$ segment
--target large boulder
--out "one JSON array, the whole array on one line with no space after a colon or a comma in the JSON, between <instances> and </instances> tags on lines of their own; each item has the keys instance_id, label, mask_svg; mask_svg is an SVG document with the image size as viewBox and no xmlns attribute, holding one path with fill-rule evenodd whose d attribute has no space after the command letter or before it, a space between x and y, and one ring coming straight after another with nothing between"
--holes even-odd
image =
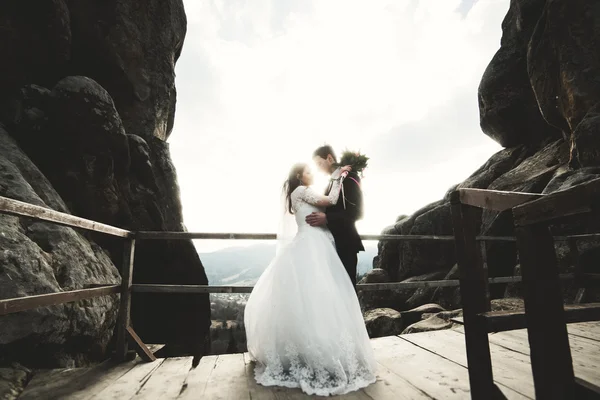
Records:
<instances>
[{"instance_id":1,"label":"large boulder","mask_svg":"<svg viewBox=\"0 0 600 400\"><path fill-rule=\"evenodd\" d=\"M423 242L408 242L400 242L400 265L398 279L404 279L414 276L418 276L449 268L449 260L454 259L454 244L451 242L431 241ZM428 210L415 217L410 226L403 227L403 231L412 235L446 235L452 232L450 205L443 200L441 203L433 206Z\"/></svg>"},{"instance_id":2,"label":"large boulder","mask_svg":"<svg viewBox=\"0 0 600 400\"><path fill-rule=\"evenodd\" d=\"M409 290L397 290L396 294L403 294L402 303L398 302L397 304L403 304L399 309L404 310L417 308L422 305L431 301L433 293L435 292L435 288L429 287L420 287L420 288ZM418 282L444 280L448 273L443 269L428 274L411 277L402 282ZM405 301L404 296L409 296Z\"/></svg>"},{"instance_id":3,"label":"large boulder","mask_svg":"<svg viewBox=\"0 0 600 400\"><path fill-rule=\"evenodd\" d=\"M531 151L525 146L521 145L510 149L504 149L496 153L481 167L463 182L450 189L444 198L424 207L411 216L401 218L393 225L384 230L383 234L390 234L453 235L450 207L449 193L454 189L467 187L478 188L487 188L495 181L515 168L531 156ZM444 242L438 243L414 241L383 241L378 244L378 254L374 260L374 267L387 271L391 281L448 279L448 275L452 267L456 265L453 242ZM372 305L374 307L391 306L398 309L409 309L431 301L436 290L428 288L400 291L401 294L392 300ZM447 301L441 300L446 305L455 304L453 300ZM476 217L481 218L481 213Z\"/></svg>"},{"instance_id":4,"label":"large boulder","mask_svg":"<svg viewBox=\"0 0 600 400\"><path fill-rule=\"evenodd\" d=\"M507 14L502 24L503 33L500 48L494 56L483 75L478 92L481 127L484 133L505 147L511 147L523 144L534 146L550 137L561 138L561 131L547 123L541 113L527 74L527 56L528 44L539 17L547 0L512 0Z\"/></svg>"},{"instance_id":5,"label":"large boulder","mask_svg":"<svg viewBox=\"0 0 600 400\"><path fill-rule=\"evenodd\" d=\"M419 243L415 241L404 242L389 241L378 243L379 254L374 261L374 268L380 268L386 270L392 281L400 281L415 275L423 275L445 266L445 259L436 255L440 253L448 256L453 253L452 243L433 243L427 242ZM451 230L449 206L443 201L439 201L426 206L408 218L401 218L396 224L385 229L382 234L435 234L442 235Z\"/></svg>"},{"instance_id":6,"label":"large boulder","mask_svg":"<svg viewBox=\"0 0 600 400\"><path fill-rule=\"evenodd\" d=\"M444 319L436 315L435 315L428 318L412 324L407 327L403 330L401 334L419 333L424 332L443 330L451 328L454 324L452 321Z\"/></svg>"},{"instance_id":7,"label":"large boulder","mask_svg":"<svg viewBox=\"0 0 600 400\"><path fill-rule=\"evenodd\" d=\"M527 72L540 109L546 121L562 130L571 141L571 156L575 166L597 166L600 162L600 143L598 138L600 83L597 77L600 73L600 58L597 49L600 33L597 22L600 12L595 3L584 0L545 0L541 10L536 13L537 21L529 25L534 28L528 47L527 62Z\"/></svg>"},{"instance_id":8,"label":"large boulder","mask_svg":"<svg viewBox=\"0 0 600 400\"><path fill-rule=\"evenodd\" d=\"M409 325L421 320L424 314L433 314L442 312L446 311L444 308L437 304L433 303L428 303L412 309L407 311L401 312L402 317L405 325Z\"/></svg>"},{"instance_id":9,"label":"large boulder","mask_svg":"<svg viewBox=\"0 0 600 400\"><path fill-rule=\"evenodd\" d=\"M600 167L586 167L575 169L569 166L569 143L562 139L550 141L534 151L522 146L503 150L496 154L468 179L454 188L482 188L497 190L549 194L600 177ZM452 242L431 244L408 240L399 245L391 240L379 243L379 253L375 260L375 266L388 272L391 281L458 279L458 270ZM460 290L456 287L434 289L424 288L399 291L389 291L387 297L380 302L371 302L370 307L391 307L400 310L406 310L433 301L450 308L461 307ZM412 229L407 229L410 223L419 222L421 228L417 234L452 235L451 213L436 212L450 207L447 197L424 208L395 226L387 229L385 233L413 234ZM489 277L517 275L515 267L519 262L515 242L485 242L485 253ZM477 234L489 236L515 236L511 211L500 212L485 210L476 214ZM596 220L583 216L576 216L552 228L556 235L597 231L600 227ZM572 257L566 242L557 241L555 245L560 268L562 273L571 272ZM578 239L580 253L600 245L599 241L592 239ZM507 289L506 283L490 286L491 298L503 297ZM438 271L420 274L436 266Z\"/></svg>"},{"instance_id":10,"label":"large boulder","mask_svg":"<svg viewBox=\"0 0 600 400\"><path fill-rule=\"evenodd\" d=\"M4 368L0 368L0 399L5 400L17 400L32 376L32 371L29 369L18 364L14 364L9 367Z\"/></svg>"},{"instance_id":11,"label":"large boulder","mask_svg":"<svg viewBox=\"0 0 600 400\"><path fill-rule=\"evenodd\" d=\"M568 146L564 140L560 139L548 144L531 156L522 161L519 165L501 176L489 185L487 189L494 190L536 193L541 193L546 187L556 173L568 164ZM517 262L517 251L515 242L488 242L485 244L487 264L492 276L508 276L513 275L515 266ZM480 231L482 235L497 236L514 236L514 229L511 210L500 213L495 211L483 210ZM494 285L491 289L492 297L501 297L506 285Z\"/></svg>"},{"instance_id":12,"label":"large boulder","mask_svg":"<svg viewBox=\"0 0 600 400\"><path fill-rule=\"evenodd\" d=\"M370 338L389 336L400 334L403 326L401 314L395 310L387 308L381 308L368 311L364 314L365 325Z\"/></svg>"},{"instance_id":13,"label":"large boulder","mask_svg":"<svg viewBox=\"0 0 600 400\"><path fill-rule=\"evenodd\" d=\"M3 298L10 298L79 289L96 284L117 284L121 281L117 269L106 252L90 239L69 228L8 215L0 215L0 274L0 292ZM24 362L31 366L60 366L65 367L83 364L103 358L112 337L118 311L118 297L114 295L5 315L0 326L0 362L4 364L15 361ZM18 200L64 212L70 211L45 177L22 151L4 129L0 128L0 195Z\"/></svg>"},{"instance_id":14,"label":"large boulder","mask_svg":"<svg viewBox=\"0 0 600 400\"><path fill-rule=\"evenodd\" d=\"M136 135L148 140L153 137L165 140L172 131L176 100L175 77L175 64L182 50L187 24L183 0L145 0L134 2L127 0L79 0L69 2L72 38L72 70L95 80L107 90L113 98L127 133Z\"/></svg>"},{"instance_id":15,"label":"large boulder","mask_svg":"<svg viewBox=\"0 0 600 400\"><path fill-rule=\"evenodd\" d=\"M40 0L35 1L4 1L0 6L0 52L3 61L0 67L0 122L16 140L19 147L47 179L47 189L35 186L36 192L50 208L132 230L184 231L177 178L166 141L172 129L176 99L174 67L181 51L186 30L186 20L182 0L145 0L135 3L123 0L93 1ZM132 317L134 328L145 342L166 343L161 355L203 354L209 347L210 308L207 294L191 295L167 294L133 294ZM208 284L205 272L192 241L137 241L134 283ZM97 248L108 253L112 267L121 263L122 241L110 237L92 235ZM109 282L115 277L107 273L99 273L96 280ZM46 192L58 196L62 200L52 202L41 195ZM78 248L78 236L62 239ZM64 267L62 278L67 279L72 267ZM43 262L35 258L44 254L31 254L33 262ZM106 329L104 323L98 323L98 330ZM15 240L26 242L25 236Z\"/></svg>"},{"instance_id":16,"label":"large boulder","mask_svg":"<svg viewBox=\"0 0 600 400\"><path fill-rule=\"evenodd\" d=\"M467 179L452 188L474 188L547 194L566 189L600 176L600 140L596 138L600 121L600 61L596 45L600 37L597 21L600 10L592 4L583 0L512 0L502 26L503 35L500 48L486 69L479 87L480 122L483 132L506 148L494 155ZM379 243L379 252L374 265L387 271L393 282L423 274L428 268L448 271L445 279L457 279L458 273L451 243L419 243L411 240L400 244L388 241ZM447 195L442 199L429 205L385 229L383 233L452 235L449 199ZM506 276L518 274L518 257L515 243L487 242L484 246L489 276ZM514 230L511 211L500 212L486 210L475 214L477 234L493 236L513 236ZM412 300L405 303L406 308L432 301L448 307L460 306L460 291L456 288L441 288L437 290L416 289ZM600 225L595 218L576 215L550 227L555 235L598 231ZM566 243L557 241L555 247L561 272L572 272L572 255ZM590 239L577 239L578 252L590 259L600 242ZM492 285L490 292L493 299L518 292L519 285ZM566 284L565 296L570 300L575 289Z\"/></svg>"},{"instance_id":17,"label":"large boulder","mask_svg":"<svg viewBox=\"0 0 600 400\"><path fill-rule=\"evenodd\" d=\"M166 141L173 127L176 100L175 77L175 64L181 53L187 27L186 17L182 0L143 0L135 3L125 0L96 1L92 0L69 1L63 0L17 1L5 1L0 4L0 53L3 61L0 65L0 105L4 105L24 84L32 83L51 88L62 77L70 75L82 75L94 79L111 94L128 134L134 134L149 140L152 136Z\"/></svg>"},{"instance_id":18,"label":"large boulder","mask_svg":"<svg viewBox=\"0 0 600 400\"><path fill-rule=\"evenodd\" d=\"M62 76L67 68L71 55L71 19L66 0L23 0L21 1L4 1L0 3L0 56L3 60L0 64L0 117L4 112L8 99L26 83L34 83L47 86L53 84Z\"/></svg>"},{"instance_id":19,"label":"large boulder","mask_svg":"<svg viewBox=\"0 0 600 400\"><path fill-rule=\"evenodd\" d=\"M449 194L452 190L459 188L488 188L494 181L514 168L531 155L531 151L525 146L518 146L514 148L500 150L495 154L466 180L450 189L444 198L428 205L415 212L412 216L403 216L398 218L395 224L384 229L382 234L393 234L452 235L453 231L451 218ZM378 254L374 260L374 267L386 270L392 281L399 281L413 276L421 275L436 269L449 271L456 262L454 252L454 246L453 242L438 243L411 241L400 242L392 241L383 241L378 243Z\"/></svg>"},{"instance_id":20,"label":"large boulder","mask_svg":"<svg viewBox=\"0 0 600 400\"><path fill-rule=\"evenodd\" d=\"M167 145L160 139L151 136L148 141L136 135L127 134L119 114L109 93L95 81L85 76L64 77L49 93L38 88L25 87L22 92L16 137L53 184L70 208L79 216L133 230L184 231L175 171L169 156ZM137 332L145 342L170 344L161 350L161 354L168 355L196 353L206 350L204 341L209 329L209 312L208 295L156 294L134 294L132 306L132 321ZM208 280L195 249L190 241L141 241L137 244L133 279L135 283L207 284ZM121 260L122 242L105 237L97 239L104 248L109 250L115 261ZM31 115L39 123L30 122Z\"/></svg>"},{"instance_id":21,"label":"large boulder","mask_svg":"<svg viewBox=\"0 0 600 400\"><path fill-rule=\"evenodd\" d=\"M363 311L381 307L391 307L391 302L386 301L390 296L391 291L387 290L365 291L362 290L358 292L361 307ZM358 283L361 284L387 283L391 281L386 270L375 268L367 272L366 276Z\"/></svg>"}]
</instances>

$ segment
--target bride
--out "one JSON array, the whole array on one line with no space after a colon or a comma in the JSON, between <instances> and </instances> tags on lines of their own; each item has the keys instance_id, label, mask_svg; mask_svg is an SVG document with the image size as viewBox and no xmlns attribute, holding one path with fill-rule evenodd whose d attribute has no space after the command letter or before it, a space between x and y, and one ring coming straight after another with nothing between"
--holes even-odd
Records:
<instances>
[{"instance_id":1,"label":"bride","mask_svg":"<svg viewBox=\"0 0 600 400\"><path fill-rule=\"evenodd\" d=\"M375 361L355 290L347 273L336 252L333 236L326 227L312 227L305 222L305 216L337 202L340 194L341 180L351 168L343 166L341 177L335 181L328 196L323 196L310 188L314 177L306 164L297 164L292 168L284 186L286 215L295 217L297 233L279 248L275 257L258 280L247 302L244 318L248 349L251 359L255 361L255 378L258 383L267 386L282 386L301 389L309 395L337 395L364 388L375 381Z\"/></svg>"}]
</instances>

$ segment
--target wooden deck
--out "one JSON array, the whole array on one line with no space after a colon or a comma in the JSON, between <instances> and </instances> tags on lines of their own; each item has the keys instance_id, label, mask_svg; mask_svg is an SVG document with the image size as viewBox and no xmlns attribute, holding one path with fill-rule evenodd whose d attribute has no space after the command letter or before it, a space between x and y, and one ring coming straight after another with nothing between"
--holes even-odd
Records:
<instances>
[{"instance_id":1,"label":"wooden deck","mask_svg":"<svg viewBox=\"0 0 600 400\"><path fill-rule=\"evenodd\" d=\"M121 364L110 362L91 368L42 371L35 374L20 399L249 399L308 399L300 390L261 387L253 380L253 368L245 353L204 357L196 369L191 369L192 357L161 359L146 364L139 359ZM465 349L464 335L460 327L451 330L386 337L372 340L378 363L378 381L364 390L336 397L342 399L470 399ZM490 343L495 381L508 399L521 399L534 398L534 389L529 357L529 350L526 330L490 334ZM569 337L576 376L600 386L600 374L597 369L600 364L600 321L568 325Z\"/></svg>"}]
</instances>

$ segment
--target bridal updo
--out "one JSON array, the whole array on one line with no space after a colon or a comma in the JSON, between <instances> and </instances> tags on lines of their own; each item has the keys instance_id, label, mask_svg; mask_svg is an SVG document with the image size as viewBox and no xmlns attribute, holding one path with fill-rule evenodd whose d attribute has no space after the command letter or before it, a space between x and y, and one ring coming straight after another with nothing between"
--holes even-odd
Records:
<instances>
[{"instance_id":1,"label":"bridal updo","mask_svg":"<svg viewBox=\"0 0 600 400\"><path fill-rule=\"evenodd\" d=\"M304 171L308 165L305 163L298 163L293 165L283 186L283 192L285 193L286 205L287 211L291 214L293 214L291 195L295 189L302 185L302 178Z\"/></svg>"}]
</instances>

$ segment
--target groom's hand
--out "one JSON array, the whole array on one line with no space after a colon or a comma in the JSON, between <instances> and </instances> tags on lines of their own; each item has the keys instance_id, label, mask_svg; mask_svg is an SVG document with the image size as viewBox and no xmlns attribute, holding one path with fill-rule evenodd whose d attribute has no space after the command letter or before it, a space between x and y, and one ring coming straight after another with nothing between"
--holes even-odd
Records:
<instances>
[{"instance_id":1,"label":"groom's hand","mask_svg":"<svg viewBox=\"0 0 600 400\"><path fill-rule=\"evenodd\" d=\"M311 226L322 226L327 224L327 218L325 213L321 212L313 212L305 218L306 223L307 223Z\"/></svg>"}]
</instances>

